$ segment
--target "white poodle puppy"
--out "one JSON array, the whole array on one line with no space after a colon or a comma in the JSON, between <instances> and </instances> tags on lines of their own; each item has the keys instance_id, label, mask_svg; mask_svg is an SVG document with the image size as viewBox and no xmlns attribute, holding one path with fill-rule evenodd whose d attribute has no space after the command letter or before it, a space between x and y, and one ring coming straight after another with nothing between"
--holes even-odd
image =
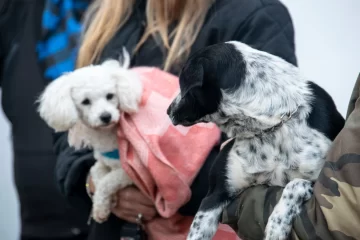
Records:
<instances>
[{"instance_id":1,"label":"white poodle puppy","mask_svg":"<svg viewBox=\"0 0 360 240\"><path fill-rule=\"evenodd\" d=\"M46 122L51 127L57 132L69 130L68 140L70 145L76 148L87 147L93 148L94 152L94 156L97 162L91 169L90 173L96 189L93 198L93 205L92 216L94 220L100 223L106 220L110 213L112 201L112 196L120 189L132 184L131 180L122 168L120 164L116 131L121 112L132 113L137 112L142 93L142 85L139 76L128 70L129 64L129 54L124 50L122 65L119 61L113 60L109 60L100 65L93 65L81 68L69 73L63 75L48 85L39 99L39 110L40 115Z\"/></svg>"}]
</instances>

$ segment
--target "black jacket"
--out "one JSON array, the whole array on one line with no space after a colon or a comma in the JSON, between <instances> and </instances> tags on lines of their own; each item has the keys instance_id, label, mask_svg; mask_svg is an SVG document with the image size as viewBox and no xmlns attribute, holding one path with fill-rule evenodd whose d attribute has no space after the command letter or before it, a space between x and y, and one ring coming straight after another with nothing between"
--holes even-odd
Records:
<instances>
[{"instance_id":1,"label":"black jacket","mask_svg":"<svg viewBox=\"0 0 360 240\"><path fill-rule=\"evenodd\" d=\"M88 216L86 212L81 213L76 209L70 206L60 193L55 183L54 170L56 159L53 149L52 132L40 118L36 112L35 103L36 98L45 85L41 70L38 64L35 49L36 41L40 34L42 10L43 10L44 0L6 0L0 2L0 79L2 94L2 106L6 116L11 123L14 158L14 170L15 182L20 202L21 212L21 236L37 239L48 238L65 238L74 236L82 232L87 232L88 227L86 223Z\"/></svg>"},{"instance_id":2,"label":"black jacket","mask_svg":"<svg viewBox=\"0 0 360 240\"><path fill-rule=\"evenodd\" d=\"M238 40L257 48L279 56L296 65L294 38L294 31L292 21L286 8L277 0L218 0L211 8L200 33L192 48L192 52L209 45L230 40ZM66 134L57 134L55 138L55 146L58 157L56 169L57 180L62 192L68 199L79 207L90 209L90 201L85 192L85 178L94 161L90 150L75 151L67 145ZM132 51L143 33L145 17L145 1L138 0L134 11L127 23L121 28L103 51L100 61L110 58L117 58L123 46ZM192 186L193 197L179 212L183 214L194 215L207 190L208 169L218 152L218 146L213 150ZM157 46L153 39L148 39L137 54L132 57L131 66L161 66L165 59L164 50ZM172 73L178 74L181 66L172 69ZM105 228L106 223L98 228Z\"/></svg>"}]
</instances>

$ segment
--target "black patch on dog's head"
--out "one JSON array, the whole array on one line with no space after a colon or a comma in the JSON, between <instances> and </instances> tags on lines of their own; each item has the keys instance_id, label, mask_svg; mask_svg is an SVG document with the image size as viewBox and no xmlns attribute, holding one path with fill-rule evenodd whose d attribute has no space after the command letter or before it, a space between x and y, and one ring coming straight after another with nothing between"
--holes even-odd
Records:
<instances>
[{"instance_id":1,"label":"black patch on dog's head","mask_svg":"<svg viewBox=\"0 0 360 240\"><path fill-rule=\"evenodd\" d=\"M222 99L222 90L229 92L233 91L239 88L245 78L246 66L242 55L233 44L225 43L222 43L210 46L196 52L185 64L179 78L181 91L180 96L172 102L167 111L174 125L178 124L187 126L204 121L202 118L207 115L217 112Z\"/></svg>"}]
</instances>

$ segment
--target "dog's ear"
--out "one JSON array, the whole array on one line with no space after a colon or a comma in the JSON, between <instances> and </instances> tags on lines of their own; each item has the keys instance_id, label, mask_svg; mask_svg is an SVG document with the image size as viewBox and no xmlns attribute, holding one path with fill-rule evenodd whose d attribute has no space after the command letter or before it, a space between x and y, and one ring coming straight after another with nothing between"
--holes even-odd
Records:
<instances>
[{"instance_id":1,"label":"dog's ear","mask_svg":"<svg viewBox=\"0 0 360 240\"><path fill-rule=\"evenodd\" d=\"M185 66L180 76L180 84L181 92L172 103L169 107L167 112L172 120L174 125L181 124L192 124L197 122L203 117L216 111L218 107L218 103L220 102L221 94L220 89L213 86L209 84L205 84L206 75L202 64L194 64Z\"/></svg>"},{"instance_id":2,"label":"dog's ear","mask_svg":"<svg viewBox=\"0 0 360 240\"><path fill-rule=\"evenodd\" d=\"M45 121L48 125L58 132L65 131L69 130L78 120L78 113L75 105L71 97L71 79L66 73L64 75L56 79L47 86L42 94L37 101L39 104L38 111L40 115Z\"/></svg>"},{"instance_id":3,"label":"dog's ear","mask_svg":"<svg viewBox=\"0 0 360 240\"><path fill-rule=\"evenodd\" d=\"M138 111L138 110L142 95L142 84L139 76L135 73L128 70L118 69L113 71L112 75L116 82L116 90L119 103L120 110L129 113L133 113Z\"/></svg>"},{"instance_id":4,"label":"dog's ear","mask_svg":"<svg viewBox=\"0 0 360 240\"><path fill-rule=\"evenodd\" d=\"M204 67L202 63L197 59L193 60L191 60L187 63L186 63L181 72L179 78L179 83L181 91L182 96L183 96L191 89L195 87L200 87L203 85L204 81Z\"/></svg>"}]
</instances>

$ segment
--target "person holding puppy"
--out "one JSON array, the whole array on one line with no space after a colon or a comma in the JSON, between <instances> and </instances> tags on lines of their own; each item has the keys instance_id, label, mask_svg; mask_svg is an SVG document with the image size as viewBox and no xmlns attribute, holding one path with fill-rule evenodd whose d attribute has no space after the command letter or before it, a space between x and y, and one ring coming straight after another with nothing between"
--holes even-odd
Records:
<instances>
[{"instance_id":1,"label":"person holding puppy","mask_svg":"<svg viewBox=\"0 0 360 240\"><path fill-rule=\"evenodd\" d=\"M292 21L288 11L279 0L255 0L251 1L239 0L136 0L129 1L113 0L95 0L88 9L84 22L84 30L77 56L76 64L78 68L93 64L98 64L108 59L118 59L124 46L131 54L131 67L140 66L154 66L176 75L180 72L183 64L192 53L206 46L225 41L236 40L250 45L256 48L278 56L295 65L297 64L295 53L294 32ZM62 192L76 207L86 209L90 212L91 202L88 196L94 189L88 169L95 163L90 150L84 150L76 151L68 146L66 133L55 134L54 146L58 157L56 169L56 175L59 186ZM113 214L105 223L99 224L92 222L90 239L99 239L106 235L108 239L118 239L123 236L124 228L124 222L133 223L145 223L155 217L157 213L153 203L135 187L128 187L118 192ZM192 196L189 202L179 209L179 214L194 216L202 199L207 193L209 168L220 150L218 145L211 152L191 186Z\"/></svg>"}]
</instances>

